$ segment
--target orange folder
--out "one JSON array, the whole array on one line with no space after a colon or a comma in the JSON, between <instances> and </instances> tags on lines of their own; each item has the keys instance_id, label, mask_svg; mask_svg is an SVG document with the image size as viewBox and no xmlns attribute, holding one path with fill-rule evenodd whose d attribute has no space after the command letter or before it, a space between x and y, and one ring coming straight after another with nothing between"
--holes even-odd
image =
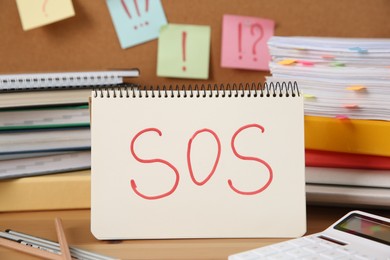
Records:
<instances>
[{"instance_id":1,"label":"orange folder","mask_svg":"<svg viewBox=\"0 0 390 260\"><path fill-rule=\"evenodd\" d=\"M328 151L383 156L390 156L390 121L369 120L347 119L341 119L313 116L305 116L305 148L308 149Z\"/></svg>"}]
</instances>

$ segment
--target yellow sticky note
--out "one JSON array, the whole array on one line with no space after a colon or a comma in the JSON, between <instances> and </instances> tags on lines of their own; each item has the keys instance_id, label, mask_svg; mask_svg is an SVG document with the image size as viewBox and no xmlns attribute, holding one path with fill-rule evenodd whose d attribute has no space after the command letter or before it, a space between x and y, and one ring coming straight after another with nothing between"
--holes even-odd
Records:
<instances>
[{"instance_id":1,"label":"yellow sticky note","mask_svg":"<svg viewBox=\"0 0 390 260\"><path fill-rule=\"evenodd\" d=\"M52 23L74 16L75 14L72 2L72 0L16 0L17 5L23 29L24 30L28 30L32 29Z\"/></svg>"},{"instance_id":2,"label":"yellow sticky note","mask_svg":"<svg viewBox=\"0 0 390 260\"><path fill-rule=\"evenodd\" d=\"M283 65L291 65L295 63L297 61L293 59L284 59L286 60L279 61L278 64Z\"/></svg>"}]
</instances>

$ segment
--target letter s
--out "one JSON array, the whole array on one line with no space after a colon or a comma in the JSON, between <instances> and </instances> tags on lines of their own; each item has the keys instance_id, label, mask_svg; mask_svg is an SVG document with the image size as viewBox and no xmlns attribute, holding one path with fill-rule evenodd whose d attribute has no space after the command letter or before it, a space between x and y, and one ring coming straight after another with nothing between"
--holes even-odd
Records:
<instances>
[{"instance_id":1,"label":"letter s","mask_svg":"<svg viewBox=\"0 0 390 260\"><path fill-rule=\"evenodd\" d=\"M269 172L269 177L267 183L263 186L256 190L252 191L241 191L234 187L231 179L228 180L228 184L233 191L239 194L244 195L254 195L259 193L263 191L268 188L268 187L271 183L273 179L273 173L272 169L268 163L261 159L255 157L243 156L239 154L236 150L235 145L235 139L240 132L248 128L254 127L260 129L262 133L264 132L264 128L260 125L256 124L249 124L238 129L234 134L231 140L231 145L233 152L238 159L256 161L264 165L265 165Z\"/></svg>"},{"instance_id":2,"label":"letter s","mask_svg":"<svg viewBox=\"0 0 390 260\"><path fill-rule=\"evenodd\" d=\"M135 141L138 137L144 133L153 131L158 133L160 137L162 134L160 130L156 128L148 128L141 131L134 136L131 142L130 149L131 153L135 159L139 162L144 163L161 163L166 165L171 168L174 172L176 176L175 182L172 188L167 192L159 195L151 196L145 195L140 192L137 190L137 186L135 182L135 180L131 179L130 183L133 190L137 195L145 199L150 200L154 200L163 198L168 196L172 194L176 189L179 183L180 176L178 170L170 163L164 160L160 159L145 159L139 158L136 154L134 150L134 145Z\"/></svg>"}]
</instances>

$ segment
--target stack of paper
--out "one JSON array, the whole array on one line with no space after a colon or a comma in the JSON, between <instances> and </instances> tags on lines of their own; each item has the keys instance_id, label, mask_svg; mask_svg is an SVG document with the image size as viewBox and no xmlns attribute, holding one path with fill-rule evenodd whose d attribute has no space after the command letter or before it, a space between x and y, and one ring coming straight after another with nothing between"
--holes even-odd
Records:
<instances>
[{"instance_id":1,"label":"stack of paper","mask_svg":"<svg viewBox=\"0 0 390 260\"><path fill-rule=\"evenodd\" d=\"M272 37L268 43L272 60L270 67L272 74L267 81L296 80L305 97L305 115L360 119L390 120L390 76L389 72L390 60L390 39L357 39L335 38L295 37Z\"/></svg>"},{"instance_id":2,"label":"stack of paper","mask_svg":"<svg viewBox=\"0 0 390 260\"><path fill-rule=\"evenodd\" d=\"M308 37L272 37L268 43L272 59L270 66L272 76L267 78L268 83L280 81L296 81L304 96L306 165L307 198L310 203L353 205L383 207L390 207L390 66L390 39L364 39Z\"/></svg>"}]
</instances>

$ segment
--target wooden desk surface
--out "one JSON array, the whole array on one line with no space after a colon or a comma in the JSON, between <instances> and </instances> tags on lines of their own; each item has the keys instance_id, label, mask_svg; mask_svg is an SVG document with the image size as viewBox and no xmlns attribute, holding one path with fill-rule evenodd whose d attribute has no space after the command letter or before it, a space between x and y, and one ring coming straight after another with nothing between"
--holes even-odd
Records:
<instances>
[{"instance_id":1,"label":"wooden desk surface","mask_svg":"<svg viewBox=\"0 0 390 260\"><path fill-rule=\"evenodd\" d=\"M90 210L70 210L68 211L53 211L31 212L9 213L0 213L0 230L8 229L7 228L56 241L56 236L54 222L54 217L61 217L67 238L70 245L121 259L227 259L228 255L238 252L282 241L286 239L217 239L151 240L104 241L99 241L94 238L90 231ZM309 206L307 210L308 222L307 224L308 228L307 234L315 233L323 230L352 209L344 208ZM0 247L0 259L29 259L33 260L38 258ZM365 211L384 216L390 218L390 210L384 210L362 209Z\"/></svg>"}]
</instances>

